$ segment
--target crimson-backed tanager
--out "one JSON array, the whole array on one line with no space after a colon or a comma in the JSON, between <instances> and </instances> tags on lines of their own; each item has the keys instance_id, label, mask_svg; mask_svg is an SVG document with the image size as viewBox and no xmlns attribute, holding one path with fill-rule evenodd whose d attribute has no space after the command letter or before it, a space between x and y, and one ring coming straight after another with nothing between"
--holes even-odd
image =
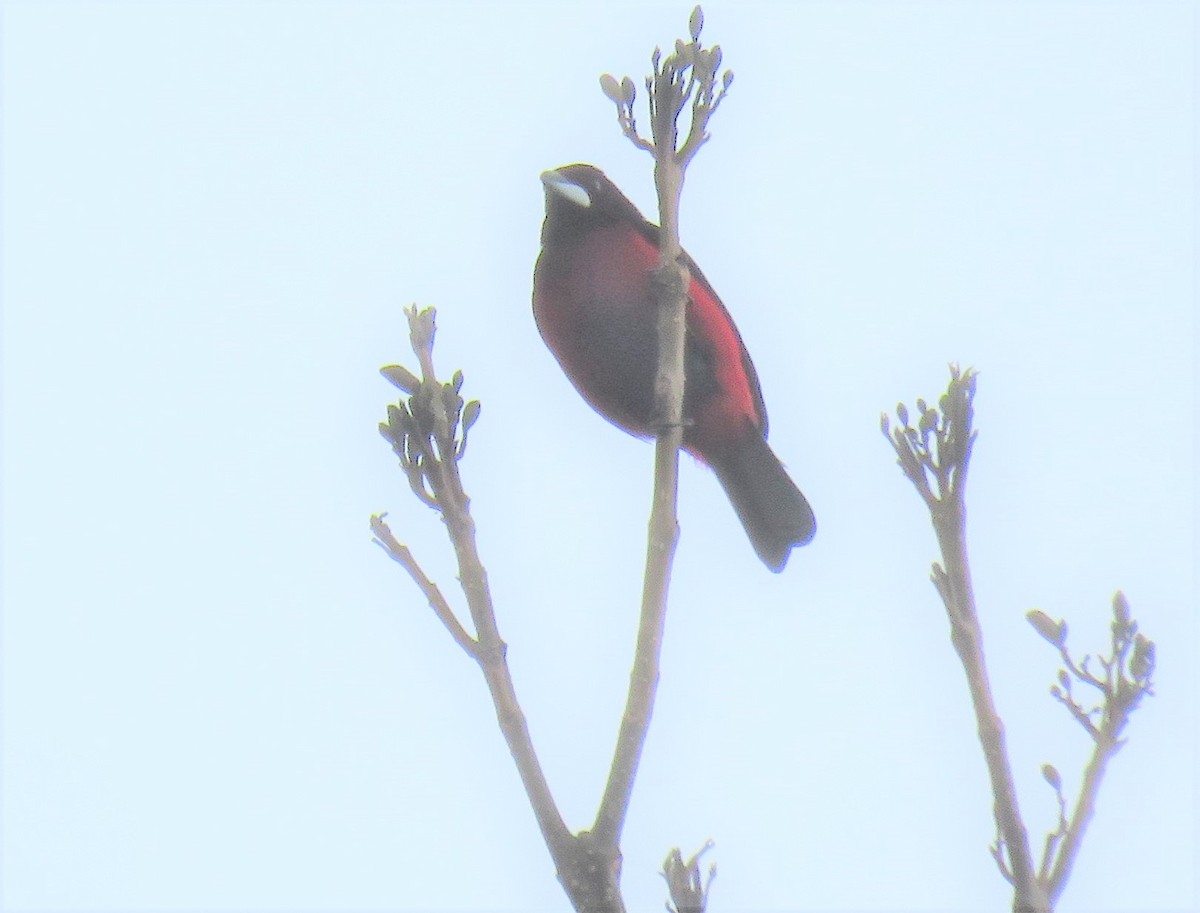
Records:
<instances>
[{"instance_id":1,"label":"crimson-backed tanager","mask_svg":"<svg viewBox=\"0 0 1200 913\"><path fill-rule=\"evenodd\" d=\"M542 173L547 209L534 276L533 311L541 335L582 397L605 418L635 436L654 436L654 381L657 371L657 309L653 278L660 261L659 228L648 221L600 170L587 164L573 164ZM686 319L684 418L683 447L714 469L761 560L774 572L782 571L793 547L808 543L816 531L812 509L766 442L767 416L755 369L730 315L694 261L685 253L682 258L690 273Z\"/></svg>"}]
</instances>

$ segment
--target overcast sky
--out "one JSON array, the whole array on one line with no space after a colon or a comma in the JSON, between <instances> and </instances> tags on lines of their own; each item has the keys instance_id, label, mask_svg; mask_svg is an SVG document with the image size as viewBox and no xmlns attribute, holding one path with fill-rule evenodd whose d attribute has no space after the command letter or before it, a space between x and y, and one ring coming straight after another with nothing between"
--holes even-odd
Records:
<instances>
[{"instance_id":1,"label":"overcast sky","mask_svg":"<svg viewBox=\"0 0 1200 913\"><path fill-rule=\"evenodd\" d=\"M3 4L3 910L8 911L370 911L567 910L478 675L399 567L369 542L368 515L379 512L461 607L444 527L411 494L376 426L394 394L378 366L411 360L402 308L414 302L439 308L438 366L484 404L463 469L519 693L551 783L572 828L590 824L603 785L630 667L650 496L652 448L607 425L579 399L538 337L529 306L546 168L581 160L599 165L653 218L652 160L623 139L596 76L644 76L652 49L685 35L690 3L76 2L9 0ZM814 506L820 531L778 577L761 566L712 474L686 457L662 686L624 841L624 883L630 910L662 909L662 857L716 840L712 911L1000 911L1010 896L989 855L992 804L964 681L928 571L937 549L924 509L878 430L880 411L942 392L951 360L980 370L967 532L990 667L1030 835L1037 849L1057 810L1039 768L1054 762L1073 797L1091 743L1047 693L1059 664L1023 618L1033 606L1067 620L1079 653L1106 648L1111 596L1120 587L1160 653L1156 695L1138 711L1111 769L1060 913L1197 909L1197 719L1195 191L1196 11L1192 2L713 2L703 37L720 43L737 78L686 181L681 237L735 317L762 379L774 447Z\"/></svg>"}]
</instances>

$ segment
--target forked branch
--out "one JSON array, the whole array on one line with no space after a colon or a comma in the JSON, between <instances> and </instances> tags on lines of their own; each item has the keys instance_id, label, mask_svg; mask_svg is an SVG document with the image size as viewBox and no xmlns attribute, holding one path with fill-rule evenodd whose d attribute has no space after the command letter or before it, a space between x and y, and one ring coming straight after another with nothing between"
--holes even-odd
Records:
<instances>
[{"instance_id":1,"label":"forked branch","mask_svg":"<svg viewBox=\"0 0 1200 913\"><path fill-rule=\"evenodd\" d=\"M1114 595L1110 654L1074 661L1067 649L1067 624L1035 609L1026 616L1039 635L1057 649L1064 664L1051 693L1096 743L1073 812L1068 816L1061 775L1052 764L1043 765L1043 777L1055 792L1058 809L1058 824L1045 838L1040 864L1035 867L1018 803L1004 740L1004 729L993 702L984 659L982 633L975 605L967 557L965 526L965 481L976 433L973 429L974 372L951 366L951 382L937 409L918 399L916 425L911 424L909 410L901 403L896 409L901 426L893 429L886 413L880 426L897 455L900 467L928 506L944 561L933 565L932 580L946 608L954 644L965 671L992 786L997 837L990 850L1002 875L1014 888L1015 913L1049 913L1062 894L1094 809L1094 801L1107 764L1124 743L1120 734L1143 697L1151 692L1156 645L1138 631L1123 593ZM1074 682L1100 694L1100 702L1089 706L1075 697Z\"/></svg>"}]
</instances>

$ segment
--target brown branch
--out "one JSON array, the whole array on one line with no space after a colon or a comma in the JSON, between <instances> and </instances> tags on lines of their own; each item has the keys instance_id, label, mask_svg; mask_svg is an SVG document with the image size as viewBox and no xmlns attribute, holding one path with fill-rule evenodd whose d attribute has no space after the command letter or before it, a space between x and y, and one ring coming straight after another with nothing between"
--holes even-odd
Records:
<instances>
[{"instance_id":1,"label":"brown branch","mask_svg":"<svg viewBox=\"0 0 1200 913\"><path fill-rule=\"evenodd\" d=\"M1086 671L1088 656L1078 665L1071 659L1066 644L1066 623L1051 620L1037 609L1026 616L1042 636L1058 648L1066 668L1059 672L1059 683L1051 692L1085 727L1094 742L1093 752L1085 769L1078 797L1069 822L1065 819L1065 801L1059 787L1060 825L1047 839L1047 852L1043 864L1043 881L1052 902L1056 902L1063 892L1093 816L1100 785L1109 764L1123 745L1122 733L1143 697L1153 693L1155 644L1138 631L1138 624L1132 619L1126 597L1119 591L1114 595L1111 654L1097 658L1105 673L1103 681ZM1103 703L1089 711L1083 709L1071 696L1069 691L1071 676L1102 691ZM1091 722L1090 713L1100 714L1099 726Z\"/></svg>"},{"instance_id":2,"label":"brown branch","mask_svg":"<svg viewBox=\"0 0 1200 913\"><path fill-rule=\"evenodd\" d=\"M1050 903L1038 878L1019 805L1006 747L1003 723L993 702L983 648L982 634L974 599L965 538L965 481L976 432L972 429L975 373L951 366L951 380L947 393L940 399L940 412L918 399L919 418L915 427L909 424L908 410L902 405L896 411L903 426L892 431L886 414L880 427L896 452L901 467L928 506L942 556L942 565L934 565L932 580L947 610L953 644L963 666L994 799L993 809L998 835L992 851L1002 873L1014 886L1013 913L1048 913ZM936 494L928 482L936 482Z\"/></svg>"},{"instance_id":3,"label":"brown branch","mask_svg":"<svg viewBox=\"0 0 1200 913\"><path fill-rule=\"evenodd\" d=\"M592 831L595 837L615 850L619 842L650 723L659 679L671 568L679 533L677 517L678 453L682 444L687 293L691 278L681 260L679 206L686 167L701 143L693 137L702 137L716 104L693 105L689 139L680 149L677 122L693 91L711 99L715 70L698 72L696 60L719 63L719 54L705 57L698 39L703 17L697 6L690 23L692 44L677 42L676 52L663 58L657 48L651 59L654 72L647 80L653 143L648 143L637 135L631 107L635 96L632 81L626 78L619 84L611 76L601 77L601 87L616 104L623 132L639 148L652 150L655 156L655 179L660 215L660 263L655 282L659 363L655 383L655 419L659 431L656 443L653 499L650 517L641 613L629 690L610 771Z\"/></svg>"},{"instance_id":4,"label":"brown branch","mask_svg":"<svg viewBox=\"0 0 1200 913\"><path fill-rule=\"evenodd\" d=\"M1100 732L1092 756L1086 768L1078 799L1056 855L1054 867L1047 880L1047 889L1052 902L1056 902L1065 888L1086 832L1094 813L1099 787L1108 765L1120 747L1120 743L1107 724Z\"/></svg>"},{"instance_id":5,"label":"brown branch","mask_svg":"<svg viewBox=\"0 0 1200 913\"><path fill-rule=\"evenodd\" d=\"M1037 878L1026 829L1022 819L1006 747L1004 727L992 697L966 551L963 505L958 501L933 514L933 520L945 566L945 579L949 598L945 603L951 626L951 639L964 669L976 719L978 737L983 750L994 799L994 816L1009 862L1008 868L1015 890L1013 913L1041 913L1050 909Z\"/></svg>"},{"instance_id":6,"label":"brown branch","mask_svg":"<svg viewBox=\"0 0 1200 913\"><path fill-rule=\"evenodd\" d=\"M467 430L479 413L478 405L471 409L458 394L462 375L457 375L451 384L437 380L432 354L436 317L432 308L418 311L414 306L407 310L412 345L423 373L405 408L389 408L389 423L380 427L411 479L419 477L446 523L456 556L460 581L477 636L473 640L458 622L438 588L422 572L406 548L397 541L380 517L372 518L372 528L380 545L409 572L453 637L475 659L483 673L501 729L545 841L565 885L576 863L575 842L560 814L535 751L525 718L519 705L494 612L487 575L477 550L474 524L458 467ZM400 376L399 386L411 385L416 378Z\"/></svg>"},{"instance_id":7,"label":"brown branch","mask_svg":"<svg viewBox=\"0 0 1200 913\"><path fill-rule=\"evenodd\" d=\"M686 283L677 260L679 253L677 218L682 168L659 157L655 173L672 172L678 177L665 179L668 195L674 185L674 198L659 196L664 227L661 238L660 282L656 283L659 309L659 367L656 379L656 401L660 429L655 452L653 501L649 523L647 553L639 627L629 691L608 780L592 831L602 840L618 845L651 717L660 673L661 646L664 634L671 566L678 538L677 508L678 452L682 442L683 360L685 331Z\"/></svg>"},{"instance_id":8,"label":"brown branch","mask_svg":"<svg viewBox=\"0 0 1200 913\"><path fill-rule=\"evenodd\" d=\"M397 540L384 520L384 514L371 516L371 527L376 542L388 555L405 569L425 595L431 607L459 646L471 657L478 660L478 644L461 625L446 599L434 582L430 580L416 561L408 547Z\"/></svg>"}]
</instances>

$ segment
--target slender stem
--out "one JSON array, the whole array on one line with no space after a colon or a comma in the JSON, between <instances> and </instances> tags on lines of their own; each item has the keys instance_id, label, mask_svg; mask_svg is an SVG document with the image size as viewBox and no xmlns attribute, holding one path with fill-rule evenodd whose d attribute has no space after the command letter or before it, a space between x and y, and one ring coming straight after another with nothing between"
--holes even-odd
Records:
<instances>
[{"instance_id":1,"label":"slender stem","mask_svg":"<svg viewBox=\"0 0 1200 913\"><path fill-rule=\"evenodd\" d=\"M1065 888L1073 865L1094 812L1097 794L1108 764L1122 745L1118 735L1127 722L1127 716L1123 707L1113 713L1107 713L1103 724L1095 736L1095 745L1092 756L1085 771L1078 799L1055 862L1047 887L1051 900L1056 902Z\"/></svg>"},{"instance_id":2,"label":"slender stem","mask_svg":"<svg viewBox=\"0 0 1200 913\"><path fill-rule=\"evenodd\" d=\"M1051 907L1038 880L1026 830L1020 814L1016 790L1007 755L1003 724L993 702L982 644L982 635L975 606L965 539L965 509L960 499L961 487L933 511L933 520L945 566L945 575L939 587L944 596L951 625L951 639L964 667L976 718L978 735L983 749L994 796L994 813L1000 837L1007 852L1011 877L1015 889L1013 913L1045 913Z\"/></svg>"},{"instance_id":3,"label":"slender stem","mask_svg":"<svg viewBox=\"0 0 1200 913\"><path fill-rule=\"evenodd\" d=\"M498 722L510 750L546 843L561 870L572 838L558 809L535 751L524 714L520 707L506 658L506 646L501 637L495 617L486 571L478 553L475 524L469 510L469 500L462 486L452 440L438 439L438 450L444 456L433 465L432 484L456 554L461 584L477 635L477 645L474 655L482 670L493 702ZM431 358L422 357L426 383L435 384Z\"/></svg>"},{"instance_id":4,"label":"slender stem","mask_svg":"<svg viewBox=\"0 0 1200 913\"><path fill-rule=\"evenodd\" d=\"M462 488L456 463L439 463L431 476L431 483L448 527L458 560L461 581L478 637L473 639L458 621L438 587L428 578L405 546L398 542L381 517L373 517L371 526L377 541L389 555L408 571L454 639L480 665L493 702L497 718L547 846L560 872L571 870L573 860L574 840L562 819L536 754L524 715L519 705L506 659L506 649L495 620L486 574L477 552L474 523L468 511L469 501Z\"/></svg>"},{"instance_id":5,"label":"slender stem","mask_svg":"<svg viewBox=\"0 0 1200 913\"><path fill-rule=\"evenodd\" d=\"M678 455L682 440L687 284L685 269L679 264L678 209L682 183L682 166L675 156L673 143L667 147L660 132L675 120L662 112L667 99L656 92L655 103L656 177L661 215L659 280L657 284L659 362L655 390L656 413L660 430L656 444L653 500L650 519L641 612L630 686L609 775L592 832L600 842L615 848L620 839L652 715L660 673L660 656L665 626L670 572L678 537L677 509ZM663 86L664 76L658 76L658 86Z\"/></svg>"},{"instance_id":6,"label":"slender stem","mask_svg":"<svg viewBox=\"0 0 1200 913\"><path fill-rule=\"evenodd\" d=\"M693 103L688 139L680 149L678 119L693 92L702 93L693 64L680 65L673 55L662 61L656 53L649 100L652 144L635 141L639 148L651 148L655 156L655 179L660 215L660 262L656 277L658 364L655 382L655 423L658 429L655 459L655 477L640 621L630 688L606 787L591 834L616 852L650 722L660 674L660 656L665 624L671 567L679 535L677 516L678 456L683 441L687 301L690 276L680 261L679 206L686 167L707 136L705 129L716 105ZM705 99L711 95L712 72L706 76ZM693 43L698 42L698 28L693 34Z\"/></svg>"},{"instance_id":7,"label":"slender stem","mask_svg":"<svg viewBox=\"0 0 1200 913\"><path fill-rule=\"evenodd\" d=\"M597 838L614 846L619 842L652 714L660 672L660 657L664 633L671 564L677 541L677 524L675 518L678 460L678 434L661 436L656 446L654 498L649 525L647 563L634 663L630 679L630 686L609 776L593 830Z\"/></svg>"},{"instance_id":8,"label":"slender stem","mask_svg":"<svg viewBox=\"0 0 1200 913\"><path fill-rule=\"evenodd\" d=\"M432 355L436 319L431 308L420 312L414 307L408 310L412 346L422 368L421 386L413 398L413 408L423 416L410 431L411 441L421 452L419 467L446 525L456 554L460 581L477 636L473 640L454 615L442 594L420 569L406 548L397 541L380 517L373 518L372 527L380 545L410 573L456 641L477 661L484 675L502 731L546 843L560 872L572 869L574 840L562 819L533 746L525 717L520 707L506 659L506 647L498 630L485 569L477 551L475 526L459 473L458 454L442 383L436 377ZM419 434L418 425L428 429Z\"/></svg>"},{"instance_id":9,"label":"slender stem","mask_svg":"<svg viewBox=\"0 0 1200 913\"><path fill-rule=\"evenodd\" d=\"M467 632L459 622L448 602L436 584L425 574L408 547L399 542L380 516L372 516L371 527L377 542L385 552L405 569L425 595L435 613L442 622L458 645L472 658L478 659L477 643Z\"/></svg>"},{"instance_id":10,"label":"slender stem","mask_svg":"<svg viewBox=\"0 0 1200 913\"><path fill-rule=\"evenodd\" d=\"M1039 881L1044 885L1049 885L1051 867L1055 859L1056 852L1062 841L1067 834L1069 827L1066 815L1066 803L1060 783L1056 783L1054 787L1059 810L1059 820L1058 825L1054 831L1047 833L1045 841L1043 855L1038 874ZM1050 891L1052 901L1056 901L1057 897L1051 886Z\"/></svg>"}]
</instances>

